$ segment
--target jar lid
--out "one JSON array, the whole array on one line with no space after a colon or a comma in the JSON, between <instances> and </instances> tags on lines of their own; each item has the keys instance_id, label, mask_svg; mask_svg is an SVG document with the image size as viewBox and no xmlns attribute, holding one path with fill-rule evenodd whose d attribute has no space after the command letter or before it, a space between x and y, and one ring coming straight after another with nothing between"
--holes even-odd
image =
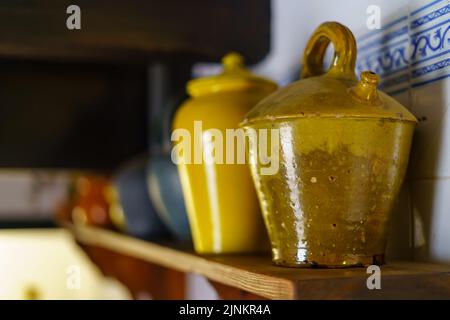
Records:
<instances>
[{"instance_id":1,"label":"jar lid","mask_svg":"<svg viewBox=\"0 0 450 320\"><path fill-rule=\"evenodd\" d=\"M270 95L249 112L241 125L261 121L287 120L293 118L333 118L337 119L348 118L373 118L417 122L416 118L396 100L377 89L379 79L377 75L371 72L362 72L360 81L343 79L338 79L327 74L300 80Z\"/></svg>"},{"instance_id":2,"label":"jar lid","mask_svg":"<svg viewBox=\"0 0 450 320\"><path fill-rule=\"evenodd\" d=\"M302 79L290 85L275 92L263 100L250 111L241 125L245 125L252 122L262 121L285 120L291 118L311 118L315 117L326 118L371 118L397 120L402 121L417 122L416 118L409 111L393 98L378 90L379 78L375 73L368 71L362 72L360 81L358 82L355 74L356 50L356 42L354 36L348 28L336 22L325 22L313 34L305 49L302 74ZM332 63L328 71L323 71L323 60L327 46L332 41L335 51Z\"/></svg>"},{"instance_id":3,"label":"jar lid","mask_svg":"<svg viewBox=\"0 0 450 320\"><path fill-rule=\"evenodd\" d=\"M276 90L277 84L270 80L256 75L250 72L244 65L244 59L239 53L231 52L222 58L222 64L224 68L223 72L217 75L192 80L187 83L187 91L191 97L195 97L208 94L234 90L242 90L252 88L266 89L270 92Z\"/></svg>"}]
</instances>

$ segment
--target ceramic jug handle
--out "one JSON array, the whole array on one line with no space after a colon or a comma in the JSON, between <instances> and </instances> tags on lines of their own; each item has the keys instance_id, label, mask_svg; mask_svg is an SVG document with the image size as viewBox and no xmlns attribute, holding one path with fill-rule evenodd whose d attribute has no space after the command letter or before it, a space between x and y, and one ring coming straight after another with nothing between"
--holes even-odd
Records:
<instances>
[{"instance_id":1,"label":"ceramic jug handle","mask_svg":"<svg viewBox=\"0 0 450 320\"><path fill-rule=\"evenodd\" d=\"M334 45L334 56L330 68L327 72L327 75L337 78L356 80L355 70L356 52L356 41L351 31L343 25L337 22L325 22L317 28L309 40L305 49L301 78L306 78L319 75L324 74L323 65L323 61L326 50L330 42Z\"/></svg>"}]
</instances>

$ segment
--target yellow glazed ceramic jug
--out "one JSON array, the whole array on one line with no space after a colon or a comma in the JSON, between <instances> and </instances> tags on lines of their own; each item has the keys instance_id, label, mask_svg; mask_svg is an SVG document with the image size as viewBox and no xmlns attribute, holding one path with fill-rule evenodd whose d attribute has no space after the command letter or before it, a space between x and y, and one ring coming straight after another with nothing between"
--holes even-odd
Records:
<instances>
[{"instance_id":1,"label":"yellow glazed ceramic jug","mask_svg":"<svg viewBox=\"0 0 450 320\"><path fill-rule=\"evenodd\" d=\"M275 129L279 131L278 147L279 171L272 175L263 175L260 171L261 164L255 160L251 168L272 246L273 261L279 265L297 267L303 266L340 267L379 264L383 263L389 222L393 203L400 189L407 165L412 137L416 119L409 111L392 98L377 89L379 77L371 72L362 72L359 82L355 76L356 44L350 29L336 22L326 22L315 31L306 47L303 65L302 79L272 94L251 110L242 124L246 130ZM323 59L325 51L330 41L334 44L335 53L330 69L323 73ZM254 158L258 151L256 145L250 147L250 158Z\"/></svg>"},{"instance_id":2,"label":"yellow glazed ceramic jug","mask_svg":"<svg viewBox=\"0 0 450 320\"><path fill-rule=\"evenodd\" d=\"M268 250L267 233L264 226L248 165L237 159L237 144L230 147L231 137L238 128L246 113L262 99L276 90L276 84L266 79L255 76L244 68L241 56L232 52L223 58L224 71L219 75L190 81L187 85L187 91L191 97L179 109L174 117L172 139L174 143L172 157L177 163L195 248L198 253L223 253ZM246 153L244 148L243 153L245 158Z\"/></svg>"}]
</instances>

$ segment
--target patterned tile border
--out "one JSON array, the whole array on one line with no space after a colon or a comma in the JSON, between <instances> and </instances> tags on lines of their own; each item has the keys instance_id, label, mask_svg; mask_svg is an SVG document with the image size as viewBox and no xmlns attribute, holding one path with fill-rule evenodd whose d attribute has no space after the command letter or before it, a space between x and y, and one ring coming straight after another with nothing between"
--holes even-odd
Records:
<instances>
[{"instance_id":1,"label":"patterned tile border","mask_svg":"<svg viewBox=\"0 0 450 320\"><path fill-rule=\"evenodd\" d=\"M368 32L357 38L359 55L356 68L358 73L364 70L370 70L379 74L382 80L381 87L389 93L400 93L411 87L415 87L423 85L450 77L450 5L444 0L430 1L418 8L411 8L410 13L395 19L384 25L382 29Z\"/></svg>"}]
</instances>

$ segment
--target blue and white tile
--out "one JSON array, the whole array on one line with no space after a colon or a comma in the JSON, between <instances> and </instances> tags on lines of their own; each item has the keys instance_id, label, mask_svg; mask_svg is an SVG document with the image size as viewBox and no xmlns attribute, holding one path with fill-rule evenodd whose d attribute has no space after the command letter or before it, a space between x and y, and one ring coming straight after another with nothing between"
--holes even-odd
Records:
<instances>
[{"instance_id":1,"label":"blue and white tile","mask_svg":"<svg viewBox=\"0 0 450 320\"><path fill-rule=\"evenodd\" d=\"M357 66L356 67L358 73L365 70L369 70L378 74L382 80L380 86L385 92L395 95L405 93L403 100L408 100L409 76L408 70L409 60L409 35L408 12L408 1L403 1L397 4L395 9L381 11L382 22L381 29L368 31L367 27L357 34L358 54Z\"/></svg>"},{"instance_id":2,"label":"blue and white tile","mask_svg":"<svg viewBox=\"0 0 450 320\"><path fill-rule=\"evenodd\" d=\"M419 120L414 141L411 163L413 176L420 179L427 178L450 177L450 120L448 112L450 100L450 0L416 0L411 2L410 15L409 14L411 53L410 61L411 85L411 100L412 110Z\"/></svg>"},{"instance_id":3,"label":"blue and white tile","mask_svg":"<svg viewBox=\"0 0 450 320\"><path fill-rule=\"evenodd\" d=\"M411 6L409 18L411 53L410 57L411 77L412 87L419 86L431 82L440 80L450 76L449 68L450 64L450 2L446 0L422 1L417 0L411 2Z\"/></svg>"}]
</instances>

